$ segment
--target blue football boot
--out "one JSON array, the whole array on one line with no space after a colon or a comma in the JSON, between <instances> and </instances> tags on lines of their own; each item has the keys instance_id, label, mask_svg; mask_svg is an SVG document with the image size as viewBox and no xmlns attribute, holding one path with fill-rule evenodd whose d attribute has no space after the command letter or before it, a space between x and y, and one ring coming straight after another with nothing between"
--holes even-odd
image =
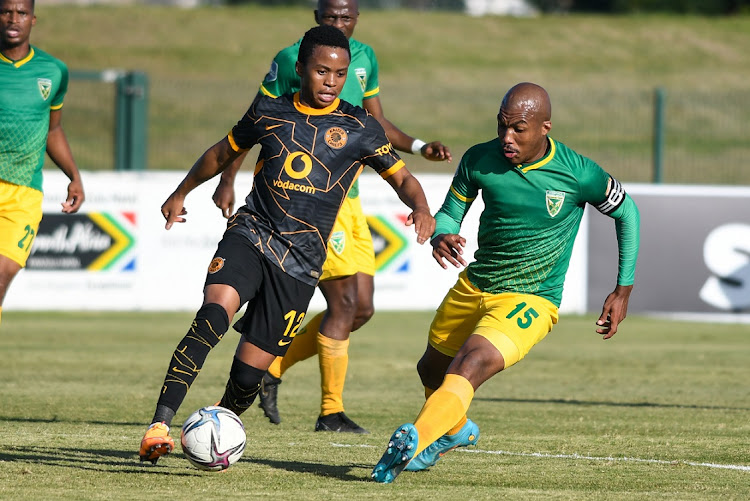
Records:
<instances>
[{"instance_id":1,"label":"blue football boot","mask_svg":"<svg viewBox=\"0 0 750 501\"><path fill-rule=\"evenodd\" d=\"M468 419L466 423L456 434L452 435L445 434L430 445L409 462L405 468L408 471L421 471L434 466L439 459L448 452L459 447L464 447L476 444L479 438L479 428L472 420Z\"/></svg>"},{"instance_id":2,"label":"blue football boot","mask_svg":"<svg viewBox=\"0 0 750 501\"><path fill-rule=\"evenodd\" d=\"M392 435L389 441L388 448L374 468L371 475L376 482L385 483L391 483L404 468L411 458L413 458L418 442L418 433L413 424L408 423L399 427Z\"/></svg>"}]
</instances>

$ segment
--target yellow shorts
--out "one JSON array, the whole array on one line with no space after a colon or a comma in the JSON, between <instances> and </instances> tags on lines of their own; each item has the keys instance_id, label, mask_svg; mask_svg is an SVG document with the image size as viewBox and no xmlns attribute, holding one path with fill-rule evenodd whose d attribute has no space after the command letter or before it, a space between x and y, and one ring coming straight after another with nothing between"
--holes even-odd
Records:
<instances>
[{"instance_id":1,"label":"yellow shorts","mask_svg":"<svg viewBox=\"0 0 750 501\"><path fill-rule=\"evenodd\" d=\"M30 252L32 243L37 233L42 216L42 205L43 195L41 191L27 187L0 181L0 254L9 258L24 267Z\"/></svg>"},{"instance_id":2,"label":"yellow shorts","mask_svg":"<svg viewBox=\"0 0 750 501\"><path fill-rule=\"evenodd\" d=\"M362 209L359 197L353 198L347 197L341 207L328 242L328 253L322 269L321 281L353 275L359 272L374 276L375 272L375 257L372 236Z\"/></svg>"},{"instance_id":3,"label":"yellow shorts","mask_svg":"<svg viewBox=\"0 0 750 501\"><path fill-rule=\"evenodd\" d=\"M469 282L464 269L460 274L457 282L449 291L439 307L430 327L429 344L442 353L451 357L455 356L468 337L473 334L481 335L491 342L502 354L507 368L521 360L535 344L539 343L551 330L558 320L558 308L548 300L535 295L510 293L494 294L482 292Z\"/></svg>"}]
</instances>

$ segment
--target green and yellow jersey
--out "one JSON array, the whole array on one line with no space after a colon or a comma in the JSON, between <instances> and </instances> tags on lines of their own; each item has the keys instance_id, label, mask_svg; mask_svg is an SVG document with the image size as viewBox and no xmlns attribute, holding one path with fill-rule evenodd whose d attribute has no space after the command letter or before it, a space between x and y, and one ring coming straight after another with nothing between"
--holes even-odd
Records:
<instances>
[{"instance_id":1,"label":"green and yellow jersey","mask_svg":"<svg viewBox=\"0 0 750 501\"><path fill-rule=\"evenodd\" d=\"M470 147L461 160L444 203L436 215L437 225L434 235L459 233L461 222L481 189L484 206L478 232L478 248L466 271L468 279L482 291L497 294L507 292L532 294L544 297L559 307L561 301L564 281L586 203L596 206L598 210L613 217L619 217L619 213L615 214L626 199L631 202L619 183L593 161L550 138L548 150L544 157L533 163L514 167L505 157L500 139L495 139ZM635 234L628 234L628 261L621 274L621 285L631 285L638 244L636 223Z\"/></svg>"},{"instance_id":2,"label":"green and yellow jersey","mask_svg":"<svg viewBox=\"0 0 750 501\"><path fill-rule=\"evenodd\" d=\"M346 81L339 98L354 105L362 107L364 100L379 95L378 70L378 63L374 50L369 46L352 38L349 42L350 46L351 58ZM294 44L280 51L273 60L269 71L266 75L260 87L259 92L270 97L275 98L285 94L291 94L300 90L300 79L295 70L301 39ZM359 194L358 182L356 182L349 193L350 197L355 198Z\"/></svg>"},{"instance_id":3,"label":"green and yellow jersey","mask_svg":"<svg viewBox=\"0 0 750 501\"><path fill-rule=\"evenodd\" d=\"M42 173L49 125L50 111L61 109L68 84L68 70L64 63L43 51L32 46L28 55L21 60L13 61L0 54L0 179L9 183L25 186L42 191Z\"/></svg>"}]
</instances>

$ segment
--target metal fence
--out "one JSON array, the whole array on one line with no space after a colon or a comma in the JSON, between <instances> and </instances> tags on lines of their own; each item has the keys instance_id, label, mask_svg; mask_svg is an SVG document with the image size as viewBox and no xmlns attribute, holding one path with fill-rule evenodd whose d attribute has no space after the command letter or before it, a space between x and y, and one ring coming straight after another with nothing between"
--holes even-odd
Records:
<instances>
[{"instance_id":1,"label":"metal fence","mask_svg":"<svg viewBox=\"0 0 750 501\"><path fill-rule=\"evenodd\" d=\"M610 89L549 89L553 100L553 125L552 136L595 160L621 180L627 182L659 182L677 184L750 184L750 139L746 126L750 121L750 109L747 93L738 91L699 91L668 88L620 91ZM203 151L226 133L246 109L257 88L253 83L206 79L190 81L147 81L144 76L137 83L149 86L141 91L124 74L111 78L92 77L100 73L73 72L74 79L65 103L64 126L80 169L88 170L109 169L188 169ZM474 96L476 112L462 113L457 109L451 120L435 124L434 137L448 137L455 155L460 156L471 144L490 138L498 96ZM415 172L438 169L432 163L409 157L409 167ZM476 120L483 119L481 137L477 138ZM455 107L468 105L457 101Z\"/></svg>"}]
</instances>

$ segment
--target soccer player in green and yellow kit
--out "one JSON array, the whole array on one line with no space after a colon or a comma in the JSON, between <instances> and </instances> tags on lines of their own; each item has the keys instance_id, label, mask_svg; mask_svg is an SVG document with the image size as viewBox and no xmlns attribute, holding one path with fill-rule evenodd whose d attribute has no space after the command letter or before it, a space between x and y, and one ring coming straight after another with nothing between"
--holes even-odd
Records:
<instances>
[{"instance_id":1,"label":"soccer player in green and yellow kit","mask_svg":"<svg viewBox=\"0 0 750 501\"><path fill-rule=\"evenodd\" d=\"M442 267L467 265L461 254L466 240L457 233L468 209L481 191L485 207L479 219L478 246L473 262L460 273L458 281L446 295L431 324L426 351L417 365L427 400L413 424L404 424L393 433L385 452L371 474L377 482L391 483L402 470L417 471L429 468L451 449L477 444L479 427L465 416L477 388L494 375L518 362L556 325L565 276L586 203L614 219L619 249L619 265L616 288L606 299L595 330L609 340L627 314L639 244L639 212L619 182L604 171L599 165L549 137L552 104L546 91L533 83L521 83L508 90L498 113L498 138L473 146L463 156L442 207L436 215L436 230L432 240L433 256Z\"/></svg>"},{"instance_id":2,"label":"soccer player in green and yellow kit","mask_svg":"<svg viewBox=\"0 0 750 501\"><path fill-rule=\"evenodd\" d=\"M354 184L340 212L328 243L328 254L319 286L326 300L327 309L314 317L304 326L286 355L273 363L264 379L260 397L260 405L271 422L277 424L281 421L277 405L278 387L285 372L299 361L318 355L321 378L321 411L315 426L316 431L368 433L344 413L343 393L348 364L348 349L350 333L357 330L371 318L374 312L373 304L375 260L372 238L360 203L358 184ZM437 141L425 143L406 134L388 120L384 115L379 96L378 63L374 49L352 37L360 14L357 0L319 0L314 14L316 23L337 27L349 38L352 58L346 82L341 92L341 99L365 109L380 122L395 149L403 152L420 153L424 158L435 161L450 161L452 157L448 148ZM300 41L277 53L259 90L261 94L275 98L299 90L300 81L295 69ZM234 201L233 181L242 159L224 172L213 199L226 217L230 216Z\"/></svg>"},{"instance_id":3,"label":"soccer player in green and yellow kit","mask_svg":"<svg viewBox=\"0 0 750 501\"><path fill-rule=\"evenodd\" d=\"M80 175L61 124L61 110L68 83L68 70L64 63L30 44L30 33L36 22L34 11L34 0L0 0L0 319L2 312L2 303L12 280L25 265L42 216L42 169L46 151L54 162L70 179L66 201L62 204L64 213L76 213L85 199Z\"/></svg>"}]
</instances>

